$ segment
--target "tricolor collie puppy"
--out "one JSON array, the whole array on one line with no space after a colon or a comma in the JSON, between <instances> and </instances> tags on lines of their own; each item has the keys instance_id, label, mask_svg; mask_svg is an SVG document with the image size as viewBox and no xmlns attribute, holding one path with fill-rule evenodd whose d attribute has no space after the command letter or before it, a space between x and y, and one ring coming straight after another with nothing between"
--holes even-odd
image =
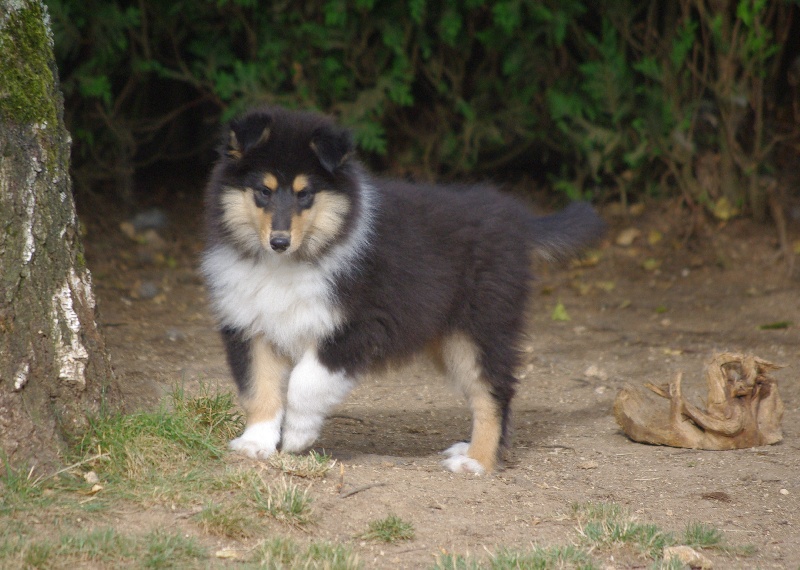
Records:
<instances>
[{"instance_id":1,"label":"tricolor collie puppy","mask_svg":"<svg viewBox=\"0 0 800 570\"><path fill-rule=\"evenodd\" d=\"M493 469L509 428L509 404L515 392L518 342L522 333L524 310L531 286L531 253L554 259L573 255L602 234L604 225L589 205L575 204L555 215L534 218L521 203L489 186L415 184L371 177L354 156L352 136L323 115L261 107L232 122L207 188L207 245L201 265L248 422L244 433L229 444L232 449L263 460L278 450L298 453L315 443L327 414L344 399L364 372L429 349L468 401L473 415L471 439L445 450L444 467L455 472L483 473Z\"/></svg>"}]
</instances>

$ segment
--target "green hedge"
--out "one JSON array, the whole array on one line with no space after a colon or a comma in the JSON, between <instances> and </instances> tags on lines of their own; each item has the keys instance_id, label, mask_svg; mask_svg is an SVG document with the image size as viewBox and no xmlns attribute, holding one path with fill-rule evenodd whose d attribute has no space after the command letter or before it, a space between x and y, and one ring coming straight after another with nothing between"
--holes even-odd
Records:
<instances>
[{"instance_id":1,"label":"green hedge","mask_svg":"<svg viewBox=\"0 0 800 570\"><path fill-rule=\"evenodd\" d=\"M767 95L779 79L787 56L781 52L799 1L733 0L563 0L311 0L263 2L252 0L143 0L136 2L100 0L49 0L77 168L93 174L78 178L91 185L93 177L116 179L123 191L133 169L149 161L191 155L207 147L216 125L251 104L266 102L330 112L355 130L362 153L377 166L422 177L461 177L474 174L547 173L554 188L572 197L634 197L653 192L680 192L688 202L764 213L758 198L758 176L768 165L775 133L767 129ZM717 185L705 182L697 167L717 162L719 172L733 179Z\"/></svg>"}]
</instances>

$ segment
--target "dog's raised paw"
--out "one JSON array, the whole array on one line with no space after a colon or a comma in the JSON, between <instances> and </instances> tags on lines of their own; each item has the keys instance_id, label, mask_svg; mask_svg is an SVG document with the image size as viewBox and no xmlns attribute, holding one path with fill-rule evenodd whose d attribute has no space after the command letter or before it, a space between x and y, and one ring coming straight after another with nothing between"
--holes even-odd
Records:
<instances>
[{"instance_id":1,"label":"dog's raised paw","mask_svg":"<svg viewBox=\"0 0 800 570\"><path fill-rule=\"evenodd\" d=\"M460 441L441 453L448 457L440 463L448 470L455 473L462 473L483 474L487 471L481 463L467 455L469 447L469 443Z\"/></svg>"},{"instance_id":2,"label":"dog's raised paw","mask_svg":"<svg viewBox=\"0 0 800 570\"><path fill-rule=\"evenodd\" d=\"M279 422L271 421L261 422L248 426L240 437L229 442L229 449L244 454L251 458L261 460L267 459L271 455L276 452L277 445L280 435Z\"/></svg>"}]
</instances>

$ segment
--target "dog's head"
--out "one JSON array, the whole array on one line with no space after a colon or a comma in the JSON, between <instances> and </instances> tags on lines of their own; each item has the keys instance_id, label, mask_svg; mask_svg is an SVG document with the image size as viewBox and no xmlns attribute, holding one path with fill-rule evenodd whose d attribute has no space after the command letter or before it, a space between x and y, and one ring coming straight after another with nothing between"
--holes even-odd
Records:
<instances>
[{"instance_id":1,"label":"dog's head","mask_svg":"<svg viewBox=\"0 0 800 570\"><path fill-rule=\"evenodd\" d=\"M351 163L354 147L349 131L338 127L326 117L309 113L286 111L282 109L259 109L232 121L225 135L220 151L221 157L212 180L212 197L219 221L226 235L244 249L266 251L276 255L297 255L307 258L317 257L343 232L352 209L357 183Z\"/></svg>"}]
</instances>

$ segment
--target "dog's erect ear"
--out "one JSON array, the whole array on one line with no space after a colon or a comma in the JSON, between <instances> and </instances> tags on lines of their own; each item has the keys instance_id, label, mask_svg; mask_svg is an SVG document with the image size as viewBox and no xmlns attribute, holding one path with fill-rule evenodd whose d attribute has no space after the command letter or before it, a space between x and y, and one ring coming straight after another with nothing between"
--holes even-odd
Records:
<instances>
[{"instance_id":1,"label":"dog's erect ear","mask_svg":"<svg viewBox=\"0 0 800 570\"><path fill-rule=\"evenodd\" d=\"M354 145L351 134L348 130L339 128L333 125L325 125L315 129L312 135L312 139L310 144L311 148L315 153L324 169L332 173L347 161L354 149Z\"/></svg>"},{"instance_id":2,"label":"dog's erect ear","mask_svg":"<svg viewBox=\"0 0 800 570\"><path fill-rule=\"evenodd\" d=\"M262 144L268 140L272 123L272 116L266 113L257 113L243 117L232 122L225 152L230 157L237 159L241 158L244 153L256 146Z\"/></svg>"}]
</instances>

